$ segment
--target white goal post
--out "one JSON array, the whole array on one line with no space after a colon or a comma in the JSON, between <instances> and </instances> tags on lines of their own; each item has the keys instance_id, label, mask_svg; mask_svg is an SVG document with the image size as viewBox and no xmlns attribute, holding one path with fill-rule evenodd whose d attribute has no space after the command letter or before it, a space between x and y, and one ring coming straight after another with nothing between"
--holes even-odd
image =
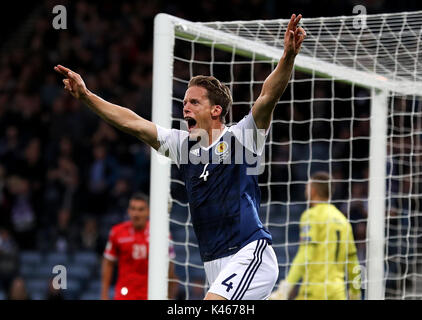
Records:
<instances>
[{"instance_id":1,"label":"white goal post","mask_svg":"<svg viewBox=\"0 0 422 320\"><path fill-rule=\"evenodd\" d=\"M170 189L170 161L163 160L157 152L151 151L150 207L150 246L149 250L148 299L167 299L168 277L168 245L169 228L168 213L168 197ZM167 128L171 128L172 88L173 54L174 38L174 20L166 15L160 14L155 18L154 37L153 90L152 98L153 102L152 115L152 121L157 124Z\"/></svg>"},{"instance_id":2,"label":"white goal post","mask_svg":"<svg viewBox=\"0 0 422 320\"><path fill-rule=\"evenodd\" d=\"M422 56L419 42L422 37L422 11L365 16L365 26L356 29L356 16L347 16L327 18L302 18L301 24L308 34L300 53L296 58L295 69L319 78L328 78L335 82L345 82L353 86L366 88L371 91L370 126L369 175L367 180L369 184L368 205L366 267L367 299L385 299L385 286L386 196L388 133L388 114L392 104L391 100L396 96L417 101L422 93ZM256 61L263 60L272 61L273 66L283 54L283 38L288 19L200 23L188 21L165 14L158 14L155 19L154 34L153 91L152 122L167 128L172 127L172 110L175 99L173 93L174 46L176 37L190 40L194 43L212 47L212 50L220 50L244 57L249 57ZM152 150L151 155L150 216L149 280L148 293L149 299L167 299L169 228L169 203L175 201L170 196L171 173L171 162ZM273 137L270 143L278 139Z\"/></svg>"}]
</instances>

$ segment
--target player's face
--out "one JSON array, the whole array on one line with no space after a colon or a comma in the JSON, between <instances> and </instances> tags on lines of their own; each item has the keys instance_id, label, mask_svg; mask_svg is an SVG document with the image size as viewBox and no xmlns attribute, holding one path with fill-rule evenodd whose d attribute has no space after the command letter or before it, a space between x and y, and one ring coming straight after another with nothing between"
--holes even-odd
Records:
<instances>
[{"instance_id":1,"label":"player's face","mask_svg":"<svg viewBox=\"0 0 422 320\"><path fill-rule=\"evenodd\" d=\"M149 209L148 205L145 201L141 200L133 199L129 201L128 214L133 225L135 229L142 229L145 225L149 217Z\"/></svg>"},{"instance_id":2,"label":"player's face","mask_svg":"<svg viewBox=\"0 0 422 320\"><path fill-rule=\"evenodd\" d=\"M184 107L183 110L184 119L187 121L188 129L190 133L196 129L204 129L206 130L210 127L210 123L212 119L212 106L208 98L207 93L207 89L197 86L192 86L186 91L185 96L183 102Z\"/></svg>"}]
</instances>

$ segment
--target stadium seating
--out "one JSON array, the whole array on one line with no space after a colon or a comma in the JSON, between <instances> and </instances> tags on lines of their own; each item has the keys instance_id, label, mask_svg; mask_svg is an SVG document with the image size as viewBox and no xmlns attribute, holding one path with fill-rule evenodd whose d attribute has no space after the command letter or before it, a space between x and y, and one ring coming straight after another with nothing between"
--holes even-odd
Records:
<instances>
[{"instance_id":1,"label":"stadium seating","mask_svg":"<svg viewBox=\"0 0 422 320\"><path fill-rule=\"evenodd\" d=\"M100 298L100 294L99 292L89 291L90 292L85 292L80 296L80 300L99 300Z\"/></svg>"},{"instance_id":2,"label":"stadium seating","mask_svg":"<svg viewBox=\"0 0 422 320\"><path fill-rule=\"evenodd\" d=\"M56 275L53 272L53 267L57 265L63 265L66 267L67 283L67 289L62 291L65 299L80 299L91 300L100 298L101 283L99 279L100 274L99 265L99 257L95 252L83 251L78 251L73 254L50 252L43 254L33 251L25 251L20 254L20 273L26 281L27 289L32 300L40 300L45 299L50 279ZM0 293L0 299L6 299L6 295L3 291L3 294Z\"/></svg>"},{"instance_id":3,"label":"stadium seating","mask_svg":"<svg viewBox=\"0 0 422 320\"><path fill-rule=\"evenodd\" d=\"M59 265L64 265L68 264L70 259L68 255L64 253L52 252L51 252L47 254L46 259L45 261L52 266Z\"/></svg>"},{"instance_id":4,"label":"stadium seating","mask_svg":"<svg viewBox=\"0 0 422 320\"><path fill-rule=\"evenodd\" d=\"M39 264L42 260L42 256L40 252L34 251L24 251L20 253L20 261L21 265L29 265L34 266Z\"/></svg>"},{"instance_id":5,"label":"stadium seating","mask_svg":"<svg viewBox=\"0 0 422 320\"><path fill-rule=\"evenodd\" d=\"M73 279L77 280L84 281L88 280L92 272L90 267L82 264L77 264L77 262L74 262L74 263L67 266L67 275L69 279Z\"/></svg>"},{"instance_id":6,"label":"stadium seating","mask_svg":"<svg viewBox=\"0 0 422 320\"><path fill-rule=\"evenodd\" d=\"M80 296L81 301L82 300L100 300L101 296L101 282L96 280L92 281L87 291L83 292ZM114 295L114 287L111 287L109 291L109 296L111 299Z\"/></svg>"},{"instance_id":7,"label":"stadium seating","mask_svg":"<svg viewBox=\"0 0 422 320\"><path fill-rule=\"evenodd\" d=\"M89 291L96 292L100 292L101 288L101 281L99 279L95 279L91 281L90 282L87 287L88 292Z\"/></svg>"},{"instance_id":8,"label":"stadium seating","mask_svg":"<svg viewBox=\"0 0 422 320\"><path fill-rule=\"evenodd\" d=\"M67 288L63 290L62 289L63 297L67 300L73 300L78 299L81 292L82 285L80 281L79 280L69 279L68 277L67 282Z\"/></svg>"},{"instance_id":9,"label":"stadium seating","mask_svg":"<svg viewBox=\"0 0 422 320\"><path fill-rule=\"evenodd\" d=\"M26 287L30 297L35 300L44 299L46 295L48 288L48 280L44 279L27 279L26 282Z\"/></svg>"},{"instance_id":10,"label":"stadium seating","mask_svg":"<svg viewBox=\"0 0 422 320\"><path fill-rule=\"evenodd\" d=\"M36 266L35 266L31 264L25 263L21 263L20 268L20 274L25 278L27 278L33 275L36 271Z\"/></svg>"},{"instance_id":11,"label":"stadium seating","mask_svg":"<svg viewBox=\"0 0 422 320\"><path fill-rule=\"evenodd\" d=\"M33 292L30 296L31 300L45 300L46 298L46 294L42 292Z\"/></svg>"},{"instance_id":12,"label":"stadium seating","mask_svg":"<svg viewBox=\"0 0 422 320\"><path fill-rule=\"evenodd\" d=\"M79 264L82 264L87 266L92 267L97 265L99 261L97 254L93 252L85 251L77 251L73 256L73 261Z\"/></svg>"},{"instance_id":13,"label":"stadium seating","mask_svg":"<svg viewBox=\"0 0 422 320\"><path fill-rule=\"evenodd\" d=\"M34 269L33 274L36 278L47 279L48 279L54 276L53 272L53 267L50 263L42 262L38 267Z\"/></svg>"}]
</instances>

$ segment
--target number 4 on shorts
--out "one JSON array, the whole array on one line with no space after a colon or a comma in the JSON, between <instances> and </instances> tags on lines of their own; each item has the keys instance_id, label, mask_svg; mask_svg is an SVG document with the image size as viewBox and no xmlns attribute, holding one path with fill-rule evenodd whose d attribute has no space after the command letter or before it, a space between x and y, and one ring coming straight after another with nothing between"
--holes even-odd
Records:
<instances>
[{"instance_id":1,"label":"number 4 on shorts","mask_svg":"<svg viewBox=\"0 0 422 320\"><path fill-rule=\"evenodd\" d=\"M229 292L232 288L233 290L233 282L228 283L226 283L238 274L235 273L233 274L227 278L221 283L226 286L227 286L227 287L226 291Z\"/></svg>"}]
</instances>

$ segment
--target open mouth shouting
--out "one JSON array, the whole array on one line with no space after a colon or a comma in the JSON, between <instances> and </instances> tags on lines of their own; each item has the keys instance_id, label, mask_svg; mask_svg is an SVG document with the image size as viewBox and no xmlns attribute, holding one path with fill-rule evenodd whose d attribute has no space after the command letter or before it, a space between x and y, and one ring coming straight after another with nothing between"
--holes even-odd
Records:
<instances>
[{"instance_id":1,"label":"open mouth shouting","mask_svg":"<svg viewBox=\"0 0 422 320\"><path fill-rule=\"evenodd\" d=\"M188 131L191 132L191 130L195 128L197 123L195 119L191 117L187 117L189 116L185 117L184 119L187 123L188 127Z\"/></svg>"}]
</instances>

